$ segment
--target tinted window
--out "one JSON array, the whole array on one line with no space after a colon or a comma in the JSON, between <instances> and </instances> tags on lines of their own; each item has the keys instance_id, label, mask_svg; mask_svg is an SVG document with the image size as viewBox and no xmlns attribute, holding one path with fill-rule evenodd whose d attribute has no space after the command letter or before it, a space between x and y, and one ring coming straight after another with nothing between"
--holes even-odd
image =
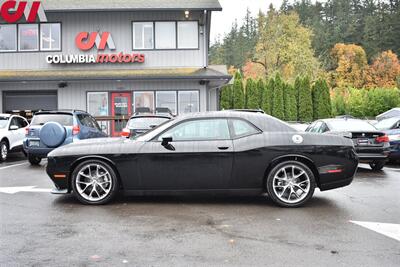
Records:
<instances>
[{"instance_id":1,"label":"tinted window","mask_svg":"<svg viewBox=\"0 0 400 267\"><path fill-rule=\"evenodd\" d=\"M358 120L337 120L333 121L329 121L329 128L333 131L376 131L376 128L367 122L366 121Z\"/></svg>"},{"instance_id":2,"label":"tinted window","mask_svg":"<svg viewBox=\"0 0 400 267\"><path fill-rule=\"evenodd\" d=\"M9 119L8 117L0 117L0 129L2 129L6 127L8 123Z\"/></svg>"},{"instance_id":3,"label":"tinted window","mask_svg":"<svg viewBox=\"0 0 400 267\"><path fill-rule=\"evenodd\" d=\"M232 120L232 124L234 133L234 137L241 137L255 134L259 133L259 130L247 122L242 120Z\"/></svg>"},{"instance_id":4,"label":"tinted window","mask_svg":"<svg viewBox=\"0 0 400 267\"><path fill-rule=\"evenodd\" d=\"M134 118L130 119L128 123L128 127L132 129L149 129L159 125L163 123L164 122L169 120L168 118L150 117L137 117L139 118Z\"/></svg>"},{"instance_id":5,"label":"tinted window","mask_svg":"<svg viewBox=\"0 0 400 267\"><path fill-rule=\"evenodd\" d=\"M92 128L95 128L95 125L93 125L93 121L92 121L91 117L85 114L78 114L77 117L81 124L84 126Z\"/></svg>"},{"instance_id":6,"label":"tinted window","mask_svg":"<svg viewBox=\"0 0 400 267\"><path fill-rule=\"evenodd\" d=\"M226 140L230 138L228 123L226 119L210 119L208 120L196 120L184 122L174 127L163 134L159 137L159 141L161 141L163 137L172 137L174 141L190 141L213 140Z\"/></svg>"},{"instance_id":7,"label":"tinted window","mask_svg":"<svg viewBox=\"0 0 400 267\"><path fill-rule=\"evenodd\" d=\"M16 118L17 122L19 126L19 128L23 128L27 126L28 124L23 118L17 117Z\"/></svg>"},{"instance_id":8,"label":"tinted window","mask_svg":"<svg viewBox=\"0 0 400 267\"><path fill-rule=\"evenodd\" d=\"M35 115L32 120L31 125L43 125L48 122L57 122L64 126L72 126L73 124L73 116L68 114L37 114L39 115Z\"/></svg>"}]
</instances>

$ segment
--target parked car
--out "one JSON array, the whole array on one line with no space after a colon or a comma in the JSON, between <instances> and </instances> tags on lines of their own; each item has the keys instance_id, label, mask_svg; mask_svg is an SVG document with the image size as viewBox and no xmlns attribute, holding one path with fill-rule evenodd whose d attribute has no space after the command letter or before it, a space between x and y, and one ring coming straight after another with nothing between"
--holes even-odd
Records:
<instances>
[{"instance_id":1,"label":"parked car","mask_svg":"<svg viewBox=\"0 0 400 267\"><path fill-rule=\"evenodd\" d=\"M163 115L148 114L146 115L136 115L131 117L128 122L126 126L123 130L121 134L124 137L135 137L144 133L171 119L172 118L171 116Z\"/></svg>"},{"instance_id":2,"label":"parked car","mask_svg":"<svg viewBox=\"0 0 400 267\"><path fill-rule=\"evenodd\" d=\"M400 160L400 117L394 117L386 119L385 119L378 122L375 126L378 130L384 131L388 136L390 144L390 152L389 159L393 161L397 161Z\"/></svg>"},{"instance_id":3,"label":"parked car","mask_svg":"<svg viewBox=\"0 0 400 267\"><path fill-rule=\"evenodd\" d=\"M338 136L327 136L298 132L287 124L269 115L245 112L223 111L186 115L175 118L134 139L110 139L86 140L76 144L71 144L54 150L48 156L47 173L57 188L52 192L66 194L72 192L78 200L85 204L104 204L112 200L120 191L132 195L208 192L214 193L260 195L267 193L276 204L286 207L298 207L307 202L312 196L316 187L323 191L345 186L350 184L356 171L358 162L352 140Z\"/></svg>"},{"instance_id":4,"label":"parked car","mask_svg":"<svg viewBox=\"0 0 400 267\"><path fill-rule=\"evenodd\" d=\"M365 121L357 119L336 118L334 119L325 119L316 121L309 126L306 131L309 132L331 134L341 135L352 140L354 144L360 162L368 163L373 170L377 171L383 168L388 159L390 148L388 136L382 131L377 130L374 126Z\"/></svg>"},{"instance_id":5,"label":"parked car","mask_svg":"<svg viewBox=\"0 0 400 267\"><path fill-rule=\"evenodd\" d=\"M1 152L0 157L0 161L6 161L10 152L23 151L22 149L23 141L25 137L25 130L29 124L27 120L20 116L16 115L4 114L0 114L0 150Z\"/></svg>"},{"instance_id":6,"label":"parked car","mask_svg":"<svg viewBox=\"0 0 400 267\"><path fill-rule=\"evenodd\" d=\"M89 114L83 111L71 110L67 111L45 111L37 112L34 116L29 127L26 132L26 137L23 143L24 145L24 149L28 156L29 161L32 165L36 165L40 164L42 158L46 158L48 153L56 148L73 142L79 140L94 138L106 137L107 135L102 130L94 118Z\"/></svg>"}]
</instances>

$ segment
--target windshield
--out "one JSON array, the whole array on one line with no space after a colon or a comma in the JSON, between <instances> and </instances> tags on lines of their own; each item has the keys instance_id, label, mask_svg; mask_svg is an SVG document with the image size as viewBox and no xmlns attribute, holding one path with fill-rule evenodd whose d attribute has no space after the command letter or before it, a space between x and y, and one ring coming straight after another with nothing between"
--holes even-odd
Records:
<instances>
[{"instance_id":1,"label":"windshield","mask_svg":"<svg viewBox=\"0 0 400 267\"><path fill-rule=\"evenodd\" d=\"M39 115L35 115L32 120L31 125L35 126L36 125L43 125L48 122L55 122L59 123L64 126L72 126L73 124L73 116L69 114L37 114Z\"/></svg>"},{"instance_id":2,"label":"windshield","mask_svg":"<svg viewBox=\"0 0 400 267\"><path fill-rule=\"evenodd\" d=\"M6 127L8 123L9 118L7 117L0 117L0 129L2 129L6 128Z\"/></svg>"},{"instance_id":3,"label":"windshield","mask_svg":"<svg viewBox=\"0 0 400 267\"><path fill-rule=\"evenodd\" d=\"M337 120L333 121L329 121L329 127L331 131L376 131L376 128L367 122L366 121L358 120Z\"/></svg>"},{"instance_id":4,"label":"windshield","mask_svg":"<svg viewBox=\"0 0 400 267\"><path fill-rule=\"evenodd\" d=\"M138 138L133 138L139 141L149 141L162 132L168 128L172 125L173 125L174 119L171 119L164 122L157 127L154 128L144 134L137 137Z\"/></svg>"},{"instance_id":5,"label":"windshield","mask_svg":"<svg viewBox=\"0 0 400 267\"><path fill-rule=\"evenodd\" d=\"M132 118L128 123L128 128L133 129L150 129L155 127L163 123L164 122L169 120L169 118L157 117L139 117L135 118Z\"/></svg>"},{"instance_id":6,"label":"windshield","mask_svg":"<svg viewBox=\"0 0 400 267\"><path fill-rule=\"evenodd\" d=\"M381 121L376 124L375 125L376 128L380 130L388 130L392 128L394 124L398 122L400 119L400 118L390 118Z\"/></svg>"}]
</instances>

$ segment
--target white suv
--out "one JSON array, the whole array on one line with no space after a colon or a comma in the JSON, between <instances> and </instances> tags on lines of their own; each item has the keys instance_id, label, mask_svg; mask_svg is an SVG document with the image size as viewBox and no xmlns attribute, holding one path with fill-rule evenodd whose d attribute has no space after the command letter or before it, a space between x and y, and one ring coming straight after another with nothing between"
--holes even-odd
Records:
<instances>
[{"instance_id":1,"label":"white suv","mask_svg":"<svg viewBox=\"0 0 400 267\"><path fill-rule=\"evenodd\" d=\"M22 151L23 143L25 136L26 129L29 125L28 121L24 118L20 116L7 114L0 114L0 161L5 161L7 158L10 151Z\"/></svg>"}]
</instances>

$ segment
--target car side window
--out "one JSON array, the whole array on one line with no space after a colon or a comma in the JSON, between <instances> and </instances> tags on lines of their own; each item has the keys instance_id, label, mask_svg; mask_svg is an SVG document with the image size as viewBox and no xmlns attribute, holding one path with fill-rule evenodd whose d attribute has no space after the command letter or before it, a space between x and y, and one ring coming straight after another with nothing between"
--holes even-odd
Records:
<instances>
[{"instance_id":1,"label":"car side window","mask_svg":"<svg viewBox=\"0 0 400 267\"><path fill-rule=\"evenodd\" d=\"M95 128L100 131L102 131L101 128L95 119L91 116L89 116L90 119L93 126L93 128Z\"/></svg>"},{"instance_id":2,"label":"car side window","mask_svg":"<svg viewBox=\"0 0 400 267\"><path fill-rule=\"evenodd\" d=\"M81 124L87 127L94 128L96 127L92 124L92 121L90 117L91 116L89 116L85 114L78 114L77 117Z\"/></svg>"},{"instance_id":3,"label":"car side window","mask_svg":"<svg viewBox=\"0 0 400 267\"><path fill-rule=\"evenodd\" d=\"M316 123L311 131L312 132L316 133L320 133L320 129L322 125L322 123L323 122L320 121L316 122Z\"/></svg>"},{"instance_id":4,"label":"car side window","mask_svg":"<svg viewBox=\"0 0 400 267\"><path fill-rule=\"evenodd\" d=\"M313 123L307 127L308 128L304 131L308 132L312 132L312 130L314 127L316 123L315 122Z\"/></svg>"},{"instance_id":5,"label":"car side window","mask_svg":"<svg viewBox=\"0 0 400 267\"><path fill-rule=\"evenodd\" d=\"M221 140L225 140L230 139L229 127L227 119L202 119L197 120L193 120L184 122L166 131L166 132L159 136L158 141L162 141L162 138L167 137L172 137L173 141L190 141Z\"/></svg>"},{"instance_id":6,"label":"car side window","mask_svg":"<svg viewBox=\"0 0 400 267\"><path fill-rule=\"evenodd\" d=\"M20 128L23 128L27 126L28 124L23 118L17 117L17 120Z\"/></svg>"},{"instance_id":7,"label":"car side window","mask_svg":"<svg viewBox=\"0 0 400 267\"><path fill-rule=\"evenodd\" d=\"M247 136L259 133L260 131L254 127L254 126L247 122L243 120L233 119L232 122L233 133L233 137L236 138Z\"/></svg>"},{"instance_id":8,"label":"car side window","mask_svg":"<svg viewBox=\"0 0 400 267\"><path fill-rule=\"evenodd\" d=\"M17 117L13 117L10 122L10 127L13 126L17 126L18 128L22 128L19 122Z\"/></svg>"}]
</instances>

